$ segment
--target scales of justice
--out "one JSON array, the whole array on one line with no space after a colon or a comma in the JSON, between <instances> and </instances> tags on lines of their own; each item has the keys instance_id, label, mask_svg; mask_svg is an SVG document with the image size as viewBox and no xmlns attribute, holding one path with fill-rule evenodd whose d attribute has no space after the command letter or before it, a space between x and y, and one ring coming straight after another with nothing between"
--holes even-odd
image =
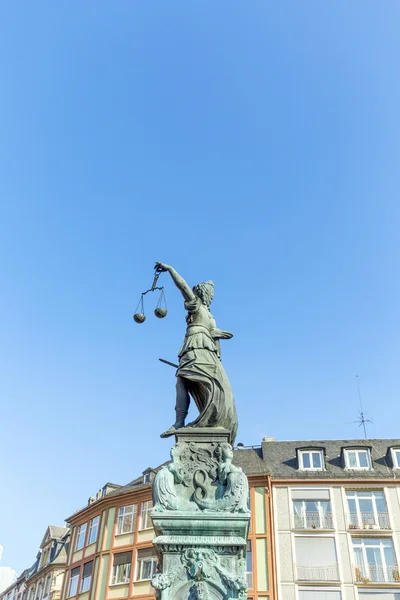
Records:
<instances>
[{"instance_id":1,"label":"scales of justice","mask_svg":"<svg viewBox=\"0 0 400 600\"><path fill-rule=\"evenodd\" d=\"M208 280L191 288L173 267L157 261L152 287L142 294L134 318L136 324L145 322L144 297L148 292L160 291L160 297L154 312L157 318L164 318L167 314L164 288L156 286L161 273L168 273L183 297L186 313L186 330L183 342L178 354L178 365L163 361L176 367L176 420L160 437L175 436L176 443L171 450L171 461L158 472L153 482L153 506L152 516L156 537L153 542L159 558L158 570L151 581L159 600L230 600L247 598L247 586L245 574L246 549L250 515L248 504L248 480L241 468L232 464L233 454L232 446L236 436L238 421L232 389L221 361L220 340L231 339L232 333L218 328L209 308L214 295L214 283ZM185 424L191 398L195 403L200 414L192 423Z\"/></svg>"}]
</instances>

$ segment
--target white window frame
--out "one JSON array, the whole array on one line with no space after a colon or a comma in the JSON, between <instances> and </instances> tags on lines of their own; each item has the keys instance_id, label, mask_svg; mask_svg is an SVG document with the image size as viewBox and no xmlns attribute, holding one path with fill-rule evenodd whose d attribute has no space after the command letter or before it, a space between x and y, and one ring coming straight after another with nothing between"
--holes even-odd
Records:
<instances>
[{"instance_id":1,"label":"white window frame","mask_svg":"<svg viewBox=\"0 0 400 600\"><path fill-rule=\"evenodd\" d=\"M303 526L302 528L294 527L296 529L319 529L317 530L325 529L327 530L334 529L333 525L333 521L332 504L331 500L302 500L292 499L292 503L293 523L295 527L295 520L296 516L302 520ZM307 519L307 514L306 505L308 502L312 502L316 504L317 510L315 514L318 515L319 525L320 526L314 527L308 524ZM295 515L294 504L296 503L301 503L301 515ZM325 527L325 518L328 513L332 522L332 527ZM329 505L329 509L325 512L322 506L322 503Z\"/></svg>"},{"instance_id":2,"label":"white window frame","mask_svg":"<svg viewBox=\"0 0 400 600\"><path fill-rule=\"evenodd\" d=\"M253 568L253 557L252 544L252 540L248 540L247 543L246 564L246 570L245 574L247 583L249 590L252 590L254 585L253 578L254 569ZM247 562L249 555L251 558L251 571L247 570Z\"/></svg>"},{"instance_id":3,"label":"white window frame","mask_svg":"<svg viewBox=\"0 0 400 600\"><path fill-rule=\"evenodd\" d=\"M343 600L343 593L341 588L340 587L332 586L327 587L320 585L322 586L309 585L311 586L303 585L299 586L298 584L297 589L297 591L301 590L303 591L322 592L326 592L330 593L331 592L340 594L340 600ZM300 600L300 595L299 592L296 596L297 599Z\"/></svg>"},{"instance_id":4,"label":"white window frame","mask_svg":"<svg viewBox=\"0 0 400 600\"><path fill-rule=\"evenodd\" d=\"M388 520L389 521L388 507L384 490L374 490L360 489L358 490L347 490L345 491L347 503L347 508L349 516L350 514L349 499L354 500L356 505L356 510L358 525L361 530L363 527L363 511L361 511L359 503L361 499L371 500L372 506L372 513L374 517L375 524L379 525L379 515L382 513L377 509L376 502L376 497L375 493L378 492L382 494L386 505L386 512ZM365 493L370 493L371 497L361 497L357 494L360 492Z\"/></svg>"},{"instance_id":5,"label":"white window frame","mask_svg":"<svg viewBox=\"0 0 400 600\"><path fill-rule=\"evenodd\" d=\"M78 567L71 570L70 575L68 586L67 598L73 597L77 595L80 575L80 567ZM73 594L72 592L71 594L71 585L74 579L75 581L76 579L76 587ZM72 575L72 574L75 570L77 573L76 575Z\"/></svg>"},{"instance_id":6,"label":"white window frame","mask_svg":"<svg viewBox=\"0 0 400 600\"><path fill-rule=\"evenodd\" d=\"M45 580L45 582L43 590L43 598L45 598L49 595L51 584L51 574L49 574Z\"/></svg>"},{"instance_id":7,"label":"white window frame","mask_svg":"<svg viewBox=\"0 0 400 600\"><path fill-rule=\"evenodd\" d=\"M87 546L94 544L97 540L100 520L100 516L98 515L90 520L89 527L88 537ZM91 540L92 533L95 528L95 536L93 540Z\"/></svg>"},{"instance_id":8,"label":"white window frame","mask_svg":"<svg viewBox=\"0 0 400 600\"><path fill-rule=\"evenodd\" d=\"M391 448L392 460L394 470L395 469L400 469L400 448L398 447L395 447Z\"/></svg>"},{"instance_id":9,"label":"white window frame","mask_svg":"<svg viewBox=\"0 0 400 600\"><path fill-rule=\"evenodd\" d=\"M396 552L392 538L390 537L379 538L379 537L374 538L370 537L369 540L374 540L376 548L379 548L381 563L381 567L384 574L384 581L374 581L372 578L368 578L374 583L392 583L388 575L388 568L389 566L386 562L383 540L390 540L392 545L393 553L396 563L397 564ZM354 564L357 569L357 560L355 550L355 548L361 548L363 560L363 567L364 571L368 576L370 573L370 564L367 557L366 546L364 543L365 538L361 537L354 537L352 541Z\"/></svg>"},{"instance_id":10,"label":"white window frame","mask_svg":"<svg viewBox=\"0 0 400 600\"><path fill-rule=\"evenodd\" d=\"M152 500L150 500L142 502L141 509L140 526L140 530L152 529L153 525L151 519L150 512L153 508L153 504Z\"/></svg>"},{"instance_id":11,"label":"white window frame","mask_svg":"<svg viewBox=\"0 0 400 600\"><path fill-rule=\"evenodd\" d=\"M90 590L93 573L94 561L92 560L93 561L89 561L82 566L82 576L80 586L80 593L84 593L89 591ZM90 565L88 564L92 564L91 569L90 575L85 577L84 573L85 571L85 566ZM85 583L88 579L88 583L85 584Z\"/></svg>"},{"instance_id":12,"label":"white window frame","mask_svg":"<svg viewBox=\"0 0 400 600\"><path fill-rule=\"evenodd\" d=\"M119 507L118 517L117 524L116 535L122 535L126 534L131 533L136 530L137 512L137 503L132 505L128 505ZM124 529L125 517L129 516L133 516L132 517L131 529L125 531Z\"/></svg>"},{"instance_id":13,"label":"white window frame","mask_svg":"<svg viewBox=\"0 0 400 600\"><path fill-rule=\"evenodd\" d=\"M300 580L299 575L299 569L304 568L334 568L334 572L332 576L327 579L316 579L312 576L309 578L301 578L301 582L305 584L309 581L321 581L321 584L327 580L338 585L338 583L341 579L340 567L338 551L338 541L334 533L320 534L315 535L308 533L307 534L301 533L297 533L292 537L293 543L293 547L295 570L295 576L296 580ZM335 555L335 562L330 564L321 565L316 564L311 566L303 565L299 562L298 549L296 540L304 538L311 540L321 539L331 539L333 542L333 547Z\"/></svg>"},{"instance_id":14,"label":"white window frame","mask_svg":"<svg viewBox=\"0 0 400 600\"><path fill-rule=\"evenodd\" d=\"M369 448L344 448L345 463L346 469L351 470L372 470L372 463L371 456ZM361 452L366 453L367 456L368 466L360 466L360 462L359 453ZM356 457L356 466L350 466L349 453L355 453Z\"/></svg>"},{"instance_id":15,"label":"white window frame","mask_svg":"<svg viewBox=\"0 0 400 600\"><path fill-rule=\"evenodd\" d=\"M307 471L321 471L325 470L324 463L324 452L320 449L303 449L298 451L299 469ZM310 465L314 464L313 463L312 455L315 454L319 455L321 467L313 467L315 466L305 467L304 464L304 457L305 453L310 455Z\"/></svg>"},{"instance_id":16,"label":"white window frame","mask_svg":"<svg viewBox=\"0 0 400 600\"><path fill-rule=\"evenodd\" d=\"M78 527L77 536L75 546L75 552L81 550L85 545L86 532L87 528L87 523L84 523ZM81 542L79 541L82 540L82 545L77 545Z\"/></svg>"},{"instance_id":17,"label":"white window frame","mask_svg":"<svg viewBox=\"0 0 400 600\"><path fill-rule=\"evenodd\" d=\"M118 585L129 584L130 582L132 567L132 551L130 551L131 559L129 563L128 562L116 565L114 563L115 557L119 554L127 554L130 552L118 553L113 554L113 565L111 575L111 580L110 585ZM116 580L119 576L119 571L122 570L121 567L125 567L128 565L127 571L125 575L125 578L121 580Z\"/></svg>"},{"instance_id":18,"label":"white window frame","mask_svg":"<svg viewBox=\"0 0 400 600\"><path fill-rule=\"evenodd\" d=\"M37 584L36 589L36 591L35 600L40 600L42 599L43 589L43 584L41 579Z\"/></svg>"},{"instance_id":19,"label":"white window frame","mask_svg":"<svg viewBox=\"0 0 400 600\"><path fill-rule=\"evenodd\" d=\"M157 563L157 559L156 555L152 556L145 556L141 558L139 554L141 550L138 550L137 558L136 579L135 581L147 581L151 580L156 570ZM144 579L143 578L143 570L145 562L151 562L152 564L151 569L150 576Z\"/></svg>"}]
</instances>

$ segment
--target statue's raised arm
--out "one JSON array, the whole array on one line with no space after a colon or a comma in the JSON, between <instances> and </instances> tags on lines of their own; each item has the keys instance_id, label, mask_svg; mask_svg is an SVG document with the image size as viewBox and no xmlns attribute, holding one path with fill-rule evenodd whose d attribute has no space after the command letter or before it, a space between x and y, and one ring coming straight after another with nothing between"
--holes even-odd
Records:
<instances>
[{"instance_id":1,"label":"statue's raised arm","mask_svg":"<svg viewBox=\"0 0 400 600\"><path fill-rule=\"evenodd\" d=\"M211 280L195 285L192 289L174 268L161 262L156 262L155 267L157 273L168 272L176 286L181 292L185 300L186 318L187 327L183 344L179 352L179 364L176 374L177 378L176 389L176 422L160 437L168 437L174 434L176 430L185 426L185 419L187 415L190 402L190 395L194 399L200 414L189 426L194 427L221 427L229 430L231 444L234 440L237 428L237 416L231 387L220 359L220 340L229 339L233 336L230 332L217 328L215 320L211 313L209 308L214 296L214 284Z\"/></svg>"},{"instance_id":2,"label":"statue's raised arm","mask_svg":"<svg viewBox=\"0 0 400 600\"><path fill-rule=\"evenodd\" d=\"M183 296L186 301L191 301L195 300L195 296L192 290L187 283L179 273L174 269L170 266L160 262L156 262L155 266L156 272L169 272L170 275L176 286L181 292Z\"/></svg>"}]
</instances>

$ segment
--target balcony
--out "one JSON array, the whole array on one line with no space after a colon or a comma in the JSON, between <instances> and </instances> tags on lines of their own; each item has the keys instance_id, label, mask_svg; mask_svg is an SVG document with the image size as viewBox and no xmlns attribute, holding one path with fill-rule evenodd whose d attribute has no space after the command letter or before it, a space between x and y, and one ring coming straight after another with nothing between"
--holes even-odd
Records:
<instances>
[{"instance_id":1,"label":"balcony","mask_svg":"<svg viewBox=\"0 0 400 600\"><path fill-rule=\"evenodd\" d=\"M312 566L295 565L296 575L297 581L313 581L324 582L339 581L339 571L337 563L332 565Z\"/></svg>"},{"instance_id":2,"label":"balcony","mask_svg":"<svg viewBox=\"0 0 400 600\"><path fill-rule=\"evenodd\" d=\"M357 530L365 530L374 531L390 530L391 528L388 513L381 512L379 513L362 512L360 513L348 513L347 517L348 529L352 531Z\"/></svg>"},{"instance_id":3,"label":"balcony","mask_svg":"<svg viewBox=\"0 0 400 600\"><path fill-rule=\"evenodd\" d=\"M318 529L319 530L330 530L334 529L333 524L332 513L325 513L321 514L317 512L307 512L302 515L293 514L293 528L297 530L301 529L302 530Z\"/></svg>"},{"instance_id":4,"label":"balcony","mask_svg":"<svg viewBox=\"0 0 400 600\"><path fill-rule=\"evenodd\" d=\"M363 584L374 583L400 583L400 573L399 566L395 564L378 565L374 564L367 564L358 567L354 567L354 579L355 583Z\"/></svg>"}]
</instances>

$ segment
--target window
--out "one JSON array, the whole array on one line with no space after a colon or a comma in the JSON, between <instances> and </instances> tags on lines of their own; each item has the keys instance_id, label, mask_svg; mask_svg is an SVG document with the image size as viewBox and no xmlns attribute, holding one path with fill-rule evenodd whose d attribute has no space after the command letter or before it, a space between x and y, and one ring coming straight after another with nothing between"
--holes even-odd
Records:
<instances>
[{"instance_id":1,"label":"window","mask_svg":"<svg viewBox=\"0 0 400 600\"><path fill-rule=\"evenodd\" d=\"M51 549L47 548L46 549L42 551L41 564L41 568L43 568L49 562L50 556L50 550Z\"/></svg>"},{"instance_id":2,"label":"window","mask_svg":"<svg viewBox=\"0 0 400 600\"><path fill-rule=\"evenodd\" d=\"M367 589L359 588L358 592L358 596L359 600L400 600L400 591L396 590L384 589Z\"/></svg>"},{"instance_id":3,"label":"window","mask_svg":"<svg viewBox=\"0 0 400 600\"><path fill-rule=\"evenodd\" d=\"M313 587L302 586L298 588L299 600L341 600L341 593L340 589L331 588Z\"/></svg>"},{"instance_id":4,"label":"window","mask_svg":"<svg viewBox=\"0 0 400 600\"><path fill-rule=\"evenodd\" d=\"M347 469L362 469L366 470L371 468L371 462L369 449L345 449L345 464Z\"/></svg>"},{"instance_id":5,"label":"window","mask_svg":"<svg viewBox=\"0 0 400 600\"><path fill-rule=\"evenodd\" d=\"M150 481L150 473L146 473L145 475L144 473L144 483L149 483Z\"/></svg>"},{"instance_id":6,"label":"window","mask_svg":"<svg viewBox=\"0 0 400 600\"><path fill-rule=\"evenodd\" d=\"M390 529L389 517L385 497L383 491L365 491L358 490L354 491L346 491L349 512L348 517L348 525L349 529Z\"/></svg>"},{"instance_id":7,"label":"window","mask_svg":"<svg viewBox=\"0 0 400 600\"><path fill-rule=\"evenodd\" d=\"M296 567L296 576L298 581L339 581L339 575L334 537L323 537L319 535L317 536L295 536Z\"/></svg>"},{"instance_id":8,"label":"window","mask_svg":"<svg viewBox=\"0 0 400 600\"><path fill-rule=\"evenodd\" d=\"M51 576L50 574L46 579L46 581L45 583L43 597L47 597L49 593L50 590Z\"/></svg>"},{"instance_id":9,"label":"window","mask_svg":"<svg viewBox=\"0 0 400 600\"><path fill-rule=\"evenodd\" d=\"M294 529L333 529L333 523L329 489L318 489L309 488L305 489L292 489L293 515L293 525Z\"/></svg>"},{"instance_id":10,"label":"window","mask_svg":"<svg viewBox=\"0 0 400 600\"><path fill-rule=\"evenodd\" d=\"M355 560L355 579L357 583L381 582L383 583L400 581L399 571L391 538L378 538L373 537L369 538L353 538L353 548Z\"/></svg>"},{"instance_id":11,"label":"window","mask_svg":"<svg viewBox=\"0 0 400 600\"><path fill-rule=\"evenodd\" d=\"M98 530L100 517L98 516L97 516L90 521L88 539L88 545L92 544L93 543L97 540Z\"/></svg>"},{"instance_id":12,"label":"window","mask_svg":"<svg viewBox=\"0 0 400 600\"><path fill-rule=\"evenodd\" d=\"M137 561L137 567L136 580L138 581L151 579L155 573L157 560L155 553L153 549L144 549L142 550L138 550Z\"/></svg>"},{"instance_id":13,"label":"window","mask_svg":"<svg viewBox=\"0 0 400 600\"><path fill-rule=\"evenodd\" d=\"M392 457L393 467L397 469L400 469L400 448L392 448L391 451L392 453Z\"/></svg>"},{"instance_id":14,"label":"window","mask_svg":"<svg viewBox=\"0 0 400 600\"><path fill-rule=\"evenodd\" d=\"M75 550L77 551L83 548L85 540L86 533L87 523L86 523L80 526L79 525L77 537Z\"/></svg>"},{"instance_id":15,"label":"window","mask_svg":"<svg viewBox=\"0 0 400 600\"><path fill-rule=\"evenodd\" d=\"M129 533L134 531L136 523L137 505L130 505L128 506L120 507L119 511L117 527L117 534Z\"/></svg>"},{"instance_id":16,"label":"window","mask_svg":"<svg viewBox=\"0 0 400 600\"><path fill-rule=\"evenodd\" d=\"M114 555L112 575L111 580L111 584L129 583L130 579L132 558L132 551L128 552L120 553Z\"/></svg>"},{"instance_id":17,"label":"window","mask_svg":"<svg viewBox=\"0 0 400 600\"><path fill-rule=\"evenodd\" d=\"M141 529L147 529L152 527L152 523L150 513L153 507L153 505L152 501L142 502L141 515Z\"/></svg>"},{"instance_id":18,"label":"window","mask_svg":"<svg viewBox=\"0 0 400 600\"><path fill-rule=\"evenodd\" d=\"M253 589L253 577L252 556L252 541L248 540L247 544L246 565L246 574L247 584L249 589Z\"/></svg>"},{"instance_id":19,"label":"window","mask_svg":"<svg viewBox=\"0 0 400 600\"><path fill-rule=\"evenodd\" d=\"M68 596L66 597L71 597L77 595L79 577L80 573L80 568L78 567L71 570L70 579L68 591Z\"/></svg>"},{"instance_id":20,"label":"window","mask_svg":"<svg viewBox=\"0 0 400 600\"><path fill-rule=\"evenodd\" d=\"M81 584L81 593L89 590L91 582L93 566L93 561L84 564L83 570L83 574Z\"/></svg>"},{"instance_id":21,"label":"window","mask_svg":"<svg viewBox=\"0 0 400 600\"><path fill-rule=\"evenodd\" d=\"M303 470L323 470L324 466L323 458L323 454L322 450L298 450L299 458L299 468Z\"/></svg>"}]
</instances>

